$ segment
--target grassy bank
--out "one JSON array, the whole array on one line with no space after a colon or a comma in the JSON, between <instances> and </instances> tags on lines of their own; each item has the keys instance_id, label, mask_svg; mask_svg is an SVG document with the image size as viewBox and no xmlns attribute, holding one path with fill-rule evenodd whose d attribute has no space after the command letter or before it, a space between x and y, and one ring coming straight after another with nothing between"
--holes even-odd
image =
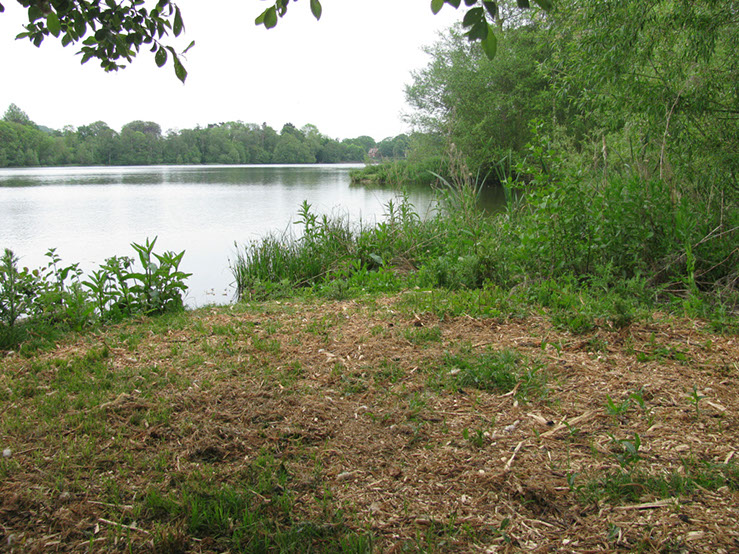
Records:
<instances>
[{"instance_id":1,"label":"grassy bank","mask_svg":"<svg viewBox=\"0 0 739 554\"><path fill-rule=\"evenodd\" d=\"M528 549L618 550L715 552L735 549L739 471L736 454L739 405L735 391L739 355L735 337L714 332L702 321L646 312L623 326L605 322L576 334L559 324L550 309L531 306L491 290L450 292L437 289L330 302L322 298L243 304L125 321L95 332L68 335L51 349L30 354L4 353L0 378L0 444L6 455L0 459L0 539L6 551L309 552L518 551Z\"/></svg>"},{"instance_id":2,"label":"grassy bank","mask_svg":"<svg viewBox=\"0 0 739 554\"><path fill-rule=\"evenodd\" d=\"M167 254L152 265L152 243L135 245L144 271L113 261L93 280L70 289L52 262L44 278L14 271L9 253L3 270L3 316L22 337L3 350L0 377L0 543L9 551L295 552L597 550L727 552L737 548L738 489L737 306L739 209L727 198L627 176L596 179L556 171L557 161L548 158L515 195L510 182L508 210L491 218L477 208L479 189L464 170L442 187L437 213L423 220L403 194L387 206L383 222L360 229L341 219L318 217L305 202L295 236L272 236L244 246L233 268L241 302L184 313L152 302L181 298L185 276L176 269L181 255ZM11 320L21 299L32 299L28 318ZM74 323L77 305L85 308L81 325ZM39 287L26 295L24 280Z\"/></svg>"},{"instance_id":3,"label":"grassy bank","mask_svg":"<svg viewBox=\"0 0 739 554\"><path fill-rule=\"evenodd\" d=\"M440 179L437 210L423 219L403 193L386 206L385 220L373 227L357 227L340 218L317 217L306 202L300 210L297 233L272 236L242 246L233 267L240 298L251 300L290 297L305 289L331 299L352 298L368 292L395 292L416 288L454 290L495 290L552 310L571 331L594 329L599 319L626 326L640 311L662 310L711 320L717 328L736 328L739 300L739 208L728 194L707 193L659 180L646 180L634 175L591 176L560 170L561 164L550 152L538 167L528 168L527 181L515 182L504 179L508 201L507 210L489 217L477 207L481 186L461 167L457 167L451 180Z\"/></svg>"}]
</instances>

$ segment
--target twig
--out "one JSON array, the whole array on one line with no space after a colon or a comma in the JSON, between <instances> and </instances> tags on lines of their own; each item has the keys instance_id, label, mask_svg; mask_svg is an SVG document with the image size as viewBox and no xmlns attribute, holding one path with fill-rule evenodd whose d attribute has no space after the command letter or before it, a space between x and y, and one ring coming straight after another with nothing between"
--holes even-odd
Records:
<instances>
[{"instance_id":1,"label":"twig","mask_svg":"<svg viewBox=\"0 0 739 554\"><path fill-rule=\"evenodd\" d=\"M88 503L92 504L105 506L127 510L128 509L133 509L133 505L118 505L110 503L103 502L90 500L87 500Z\"/></svg>"},{"instance_id":2,"label":"twig","mask_svg":"<svg viewBox=\"0 0 739 554\"><path fill-rule=\"evenodd\" d=\"M503 394L498 397L502 398L515 395L518 391L520 385L520 381L519 381L512 390L507 393Z\"/></svg>"},{"instance_id":3,"label":"twig","mask_svg":"<svg viewBox=\"0 0 739 554\"><path fill-rule=\"evenodd\" d=\"M637 510L655 509L667 506L671 504L673 500L662 500L662 501L633 505L622 506L618 506L613 509L620 511Z\"/></svg>"},{"instance_id":4,"label":"twig","mask_svg":"<svg viewBox=\"0 0 739 554\"><path fill-rule=\"evenodd\" d=\"M509 471L516 456L522 446L524 442L525 441L520 441L522 442L519 442L514 451L511 457L506 464L503 471L507 472Z\"/></svg>"},{"instance_id":5,"label":"twig","mask_svg":"<svg viewBox=\"0 0 739 554\"><path fill-rule=\"evenodd\" d=\"M495 343L495 341L483 341L485 342L480 342L472 345L472 348L478 348L483 346L487 346Z\"/></svg>"},{"instance_id":6,"label":"twig","mask_svg":"<svg viewBox=\"0 0 739 554\"><path fill-rule=\"evenodd\" d=\"M544 433L539 436L543 438L551 436L561 430L568 426L572 426L591 418L595 412L589 411L579 416L574 418L565 424L564 420L553 429Z\"/></svg>"},{"instance_id":7,"label":"twig","mask_svg":"<svg viewBox=\"0 0 739 554\"><path fill-rule=\"evenodd\" d=\"M141 532L145 534L150 534L150 532L139 528L133 525L128 525L116 522L102 518L99 518L98 521L107 524L124 528L135 531Z\"/></svg>"}]
</instances>

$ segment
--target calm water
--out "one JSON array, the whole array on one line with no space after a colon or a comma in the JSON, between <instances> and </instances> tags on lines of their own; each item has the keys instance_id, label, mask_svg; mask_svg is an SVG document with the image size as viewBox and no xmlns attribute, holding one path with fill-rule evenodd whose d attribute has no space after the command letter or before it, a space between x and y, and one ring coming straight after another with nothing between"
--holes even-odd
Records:
<instances>
[{"instance_id":1,"label":"calm water","mask_svg":"<svg viewBox=\"0 0 739 554\"><path fill-rule=\"evenodd\" d=\"M347 216L354 222L372 223L382 220L385 204L395 196L392 191L350 187L348 175L352 165L313 166L186 166L0 169L0 248L11 248L21 259L21 265L34 268L45 264L44 252L54 246L65 264L79 262L86 273L112 255L135 255L129 244L158 236L156 252L186 250L181 269L191 273L187 302L192 307L231 301L234 295L229 263L235 256L234 242L243 245L272 232L281 232L292 227L300 204L307 199L315 213ZM419 212L424 213L430 208L432 200L430 191L422 190L411 194L411 199Z\"/></svg>"}]
</instances>

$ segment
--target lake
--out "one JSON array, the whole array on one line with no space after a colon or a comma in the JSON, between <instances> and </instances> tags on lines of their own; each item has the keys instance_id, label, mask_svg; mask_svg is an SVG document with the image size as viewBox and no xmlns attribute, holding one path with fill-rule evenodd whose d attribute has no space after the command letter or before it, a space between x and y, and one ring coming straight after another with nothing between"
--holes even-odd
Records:
<instances>
[{"instance_id":1,"label":"lake","mask_svg":"<svg viewBox=\"0 0 739 554\"><path fill-rule=\"evenodd\" d=\"M181 268L191 274L186 304L191 307L232 301L235 291L228 263L235 257L235 242L241 246L268 234L300 229L293 225L300 204L307 199L315 213L345 216L354 222L368 224L381 221L387 202L395 197L394 191L350 186L349 170L359 165L313 165L309 166L173 166L0 169L0 248L10 248L21 260L20 265L32 268L46 265L45 251L54 246L65 265L78 262L86 274L112 255L135 255L130 242L143 243L146 238L158 237L155 252L186 250ZM412 191L409 196L419 213L426 213L432 206L432 194L428 189Z\"/></svg>"}]
</instances>

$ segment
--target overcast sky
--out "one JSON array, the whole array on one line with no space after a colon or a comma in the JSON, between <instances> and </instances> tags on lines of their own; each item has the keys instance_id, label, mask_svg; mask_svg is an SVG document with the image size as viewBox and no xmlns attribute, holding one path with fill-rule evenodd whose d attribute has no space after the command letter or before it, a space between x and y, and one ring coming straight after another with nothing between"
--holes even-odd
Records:
<instances>
[{"instance_id":1,"label":"overcast sky","mask_svg":"<svg viewBox=\"0 0 739 554\"><path fill-rule=\"evenodd\" d=\"M300 127L308 123L316 125L323 134L333 138L352 138L366 133L378 140L407 130L400 117L405 108L404 85L410 83L410 71L424 67L429 62L421 47L430 44L461 15L448 5L436 17L431 13L429 0L322 0L323 15L319 23L311 17L308 0L292 3L285 19L272 31L254 25L254 18L271 3L259 0L179 0L187 32L179 47L183 48L193 39L197 45L188 53L185 64L190 74L184 86L176 79L170 63L158 70L149 51L143 51L130 67L108 75L92 60L82 67L72 45L64 50L56 41L47 39L38 49L26 40L15 40L26 11L14 0L7 0L0 21L0 114L13 102L22 108L36 123L60 130L65 125L81 126L101 119L118 131L125 123L138 119L158 122L164 130L240 120L249 123L266 123L279 131L286 121Z\"/></svg>"}]
</instances>

